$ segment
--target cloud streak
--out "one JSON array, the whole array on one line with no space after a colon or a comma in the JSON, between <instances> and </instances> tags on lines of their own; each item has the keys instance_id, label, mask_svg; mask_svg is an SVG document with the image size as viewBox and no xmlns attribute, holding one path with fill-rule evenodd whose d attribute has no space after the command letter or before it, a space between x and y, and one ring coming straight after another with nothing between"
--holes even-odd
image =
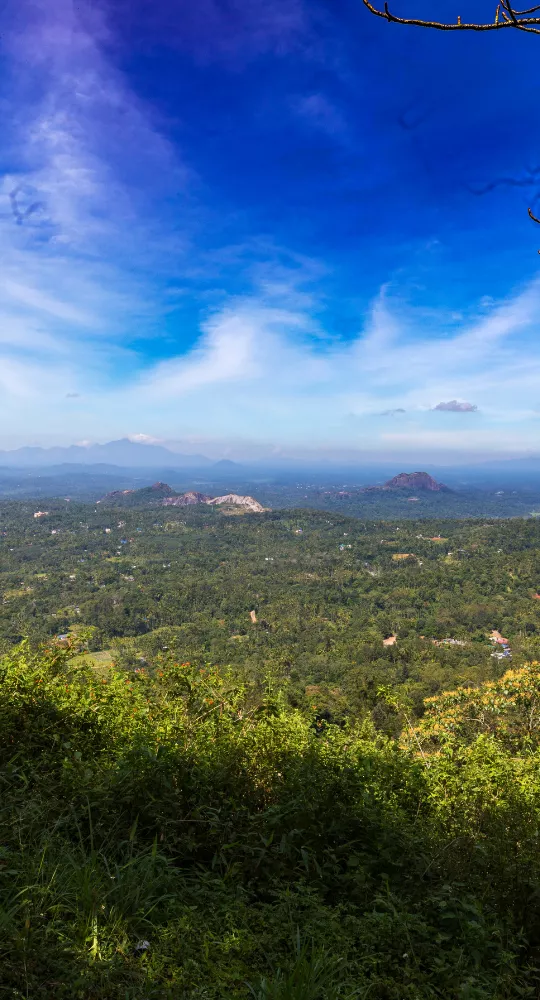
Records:
<instances>
[{"instance_id":1,"label":"cloud streak","mask_svg":"<svg viewBox=\"0 0 540 1000\"><path fill-rule=\"evenodd\" d=\"M24 365L29 363L28 378L31 384L30 351L44 362L53 355L55 372L60 364L71 382L107 379L134 323L149 329L164 311L157 287L147 274L160 265L167 274L167 260L184 252L178 240L163 231L161 241L152 240L153 212L146 183L149 178L168 178L167 184L177 190L186 189L186 173L172 149L153 126L148 113L104 54L107 28L98 10L60 0L24 3L13 12L5 43L4 106L11 108L6 120L14 124L4 135L4 149L12 167L0 179L0 364L4 366L6 390L20 395ZM17 359L16 374L10 379L9 372L8 357ZM105 342L110 349L110 360L106 357Z\"/></svg>"}]
</instances>

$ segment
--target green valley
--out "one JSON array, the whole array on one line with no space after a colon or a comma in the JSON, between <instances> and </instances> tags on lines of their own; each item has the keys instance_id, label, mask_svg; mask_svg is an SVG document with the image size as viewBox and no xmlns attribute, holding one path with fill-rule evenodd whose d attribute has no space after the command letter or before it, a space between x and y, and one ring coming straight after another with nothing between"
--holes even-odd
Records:
<instances>
[{"instance_id":1,"label":"green valley","mask_svg":"<svg viewBox=\"0 0 540 1000\"><path fill-rule=\"evenodd\" d=\"M240 514L216 505L119 507L52 501L3 503L1 510L1 565L0 881L2 900L2 987L6 995L39 998L281 998L407 1000L534 997L539 989L540 868L537 849L540 808L538 711L540 707L540 525L536 519L365 521L305 508Z\"/></svg>"}]
</instances>

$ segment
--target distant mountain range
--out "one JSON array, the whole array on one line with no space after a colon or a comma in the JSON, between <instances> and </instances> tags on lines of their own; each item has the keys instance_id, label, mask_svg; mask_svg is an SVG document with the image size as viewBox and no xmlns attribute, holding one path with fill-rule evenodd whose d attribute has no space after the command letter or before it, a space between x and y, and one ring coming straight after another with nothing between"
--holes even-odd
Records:
<instances>
[{"instance_id":1,"label":"distant mountain range","mask_svg":"<svg viewBox=\"0 0 540 1000\"><path fill-rule=\"evenodd\" d=\"M177 453L161 444L146 444L126 438L99 444L44 447L23 447L12 450L0 450L0 470L47 469L59 476L74 472L77 466L83 476L87 471L108 473L111 467L134 470L155 469L160 476L180 470L210 473L218 479L272 475L294 477L338 477L344 481L379 482L390 474L392 466L387 462L376 464L364 461L348 464L324 461L318 462L288 459L251 461L241 464L229 459L213 460L200 453L192 454ZM484 460L472 466L464 462L463 466L439 467L443 478L449 477L453 483L464 478L470 483L503 476L505 480L532 478L535 482L540 475L540 456L533 455L524 458ZM434 490L434 486L422 486L419 481L396 485L395 478L384 484L386 488L404 488ZM406 473L399 476L424 476L428 473ZM430 466L436 476L437 468Z\"/></svg>"},{"instance_id":2,"label":"distant mountain range","mask_svg":"<svg viewBox=\"0 0 540 1000\"><path fill-rule=\"evenodd\" d=\"M216 465L234 466L233 462L217 463L200 454L189 455L176 453L161 445L143 444L125 438L103 444L79 445L46 448L36 447L24 447L9 451L0 451L0 467L13 467L17 468L57 466L64 463L82 465L106 464L132 468L163 467L174 468L206 468Z\"/></svg>"}]
</instances>

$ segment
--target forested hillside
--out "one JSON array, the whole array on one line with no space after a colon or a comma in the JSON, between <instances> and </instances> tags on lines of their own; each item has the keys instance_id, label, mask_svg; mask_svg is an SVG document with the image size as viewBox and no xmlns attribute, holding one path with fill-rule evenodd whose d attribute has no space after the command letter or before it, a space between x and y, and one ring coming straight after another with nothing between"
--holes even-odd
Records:
<instances>
[{"instance_id":1,"label":"forested hillside","mask_svg":"<svg viewBox=\"0 0 540 1000\"><path fill-rule=\"evenodd\" d=\"M66 503L45 505L5 504L1 511L1 604L0 801L1 984L6 996L93 1000L226 1000L336 1000L353 997L381 1000L513 1000L540 992L540 768L539 525L536 521L366 522L305 510L232 515L217 509L106 509Z\"/></svg>"}]
</instances>

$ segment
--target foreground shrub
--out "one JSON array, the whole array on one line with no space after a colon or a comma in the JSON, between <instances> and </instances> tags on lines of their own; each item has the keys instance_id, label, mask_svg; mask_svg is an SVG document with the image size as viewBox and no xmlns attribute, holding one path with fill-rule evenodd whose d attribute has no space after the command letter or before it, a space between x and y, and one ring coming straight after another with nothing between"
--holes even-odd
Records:
<instances>
[{"instance_id":1,"label":"foreground shrub","mask_svg":"<svg viewBox=\"0 0 540 1000\"><path fill-rule=\"evenodd\" d=\"M69 650L30 651L24 646L1 662L0 736L2 981L8 995L65 998L304 998L370 997L374 1000L422 1000L435 997L501 1000L537 995L540 984L535 957L539 942L538 759L533 749L516 756L495 733L473 740L450 739L432 754L376 734L370 726L313 726L310 720L238 685L227 671L164 663L151 674L93 669Z\"/></svg>"}]
</instances>

